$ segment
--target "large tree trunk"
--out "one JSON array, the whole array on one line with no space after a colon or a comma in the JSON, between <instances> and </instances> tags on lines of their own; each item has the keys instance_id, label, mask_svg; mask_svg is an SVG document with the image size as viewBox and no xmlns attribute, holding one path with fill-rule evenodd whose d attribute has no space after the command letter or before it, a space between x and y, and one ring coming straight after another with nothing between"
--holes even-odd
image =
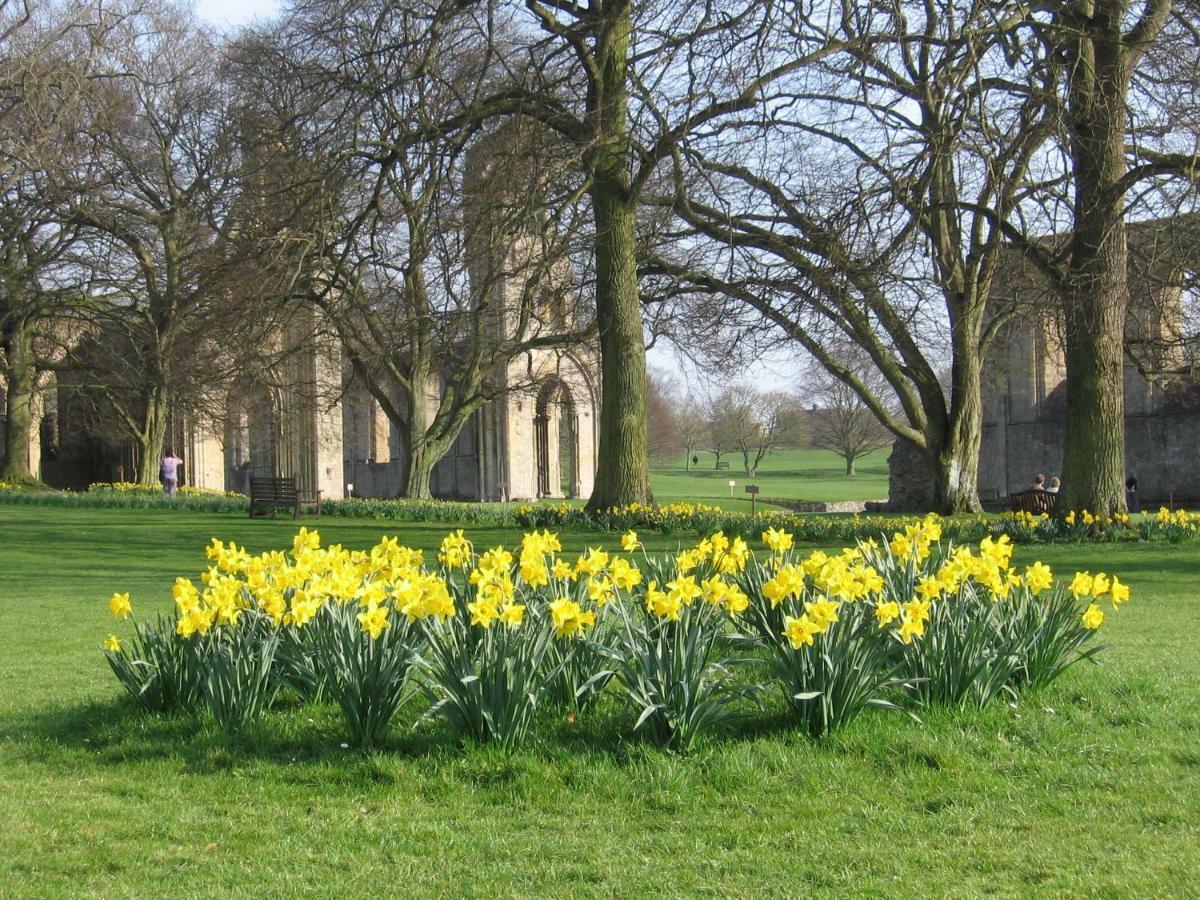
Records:
<instances>
[{"instance_id":1,"label":"large tree trunk","mask_svg":"<svg viewBox=\"0 0 1200 900\"><path fill-rule=\"evenodd\" d=\"M847 455L845 458L845 472L846 476L856 476L856 457L852 455Z\"/></svg>"},{"instance_id":2,"label":"large tree trunk","mask_svg":"<svg viewBox=\"0 0 1200 900\"><path fill-rule=\"evenodd\" d=\"M147 392L142 430L138 437L139 444L138 483L148 485L160 483L160 464L166 436L169 416L169 403L167 391L162 385L156 385ZM192 460L184 460L184 467L194 464Z\"/></svg>"},{"instance_id":3,"label":"large tree trunk","mask_svg":"<svg viewBox=\"0 0 1200 900\"><path fill-rule=\"evenodd\" d=\"M598 125L599 142L590 151L591 196L596 226L596 298L601 358L601 401L598 467L588 509L594 511L636 502L651 502L647 444L647 380L645 350L636 269L635 217L636 201L632 194L628 170L630 154L627 115L627 86L631 12L628 0L606 3L607 25L598 41L596 56L598 69L594 110Z\"/></svg>"},{"instance_id":4,"label":"large tree trunk","mask_svg":"<svg viewBox=\"0 0 1200 900\"><path fill-rule=\"evenodd\" d=\"M431 499L431 477L432 469L436 462L435 454L429 452L423 439L409 442L405 481L402 496L411 499Z\"/></svg>"},{"instance_id":5,"label":"large tree trunk","mask_svg":"<svg viewBox=\"0 0 1200 900\"><path fill-rule=\"evenodd\" d=\"M977 492L979 454L978 437L976 433L974 450L962 443L948 445L939 453L934 461L935 481L935 503L938 510L945 515L966 512L977 512L981 510Z\"/></svg>"},{"instance_id":6,"label":"large tree trunk","mask_svg":"<svg viewBox=\"0 0 1200 900\"><path fill-rule=\"evenodd\" d=\"M429 413L426 394L426 387L429 377L426 343L422 341L413 359L409 377L406 417L405 421L396 423L404 441L406 450L405 477L399 494L403 497L413 499L431 499L431 472L441 455L431 452L428 433L429 427Z\"/></svg>"},{"instance_id":7,"label":"large tree trunk","mask_svg":"<svg viewBox=\"0 0 1200 900\"><path fill-rule=\"evenodd\" d=\"M1085 508L1102 515L1124 509L1125 447L1123 346L1125 319L1129 298L1124 200L1117 185L1126 172L1125 143L1127 77L1121 39L1123 2L1101 2L1083 27L1078 56L1070 70L1069 99L1075 202L1075 218L1065 303L1066 383L1067 405L1062 510Z\"/></svg>"},{"instance_id":8,"label":"large tree trunk","mask_svg":"<svg viewBox=\"0 0 1200 900\"><path fill-rule=\"evenodd\" d=\"M471 410L448 414L441 410L431 421L426 396L426 386L430 380L431 367L427 360L414 367L410 376L411 392L408 398L407 421L396 424L406 443L407 455L405 477L400 496L411 499L432 499L432 470L451 448L469 419Z\"/></svg>"},{"instance_id":9,"label":"large tree trunk","mask_svg":"<svg viewBox=\"0 0 1200 900\"><path fill-rule=\"evenodd\" d=\"M601 405L598 465L594 488L587 507L592 510L651 501L648 471L646 404L646 364L636 272L633 205L623 195L624 191L610 176L598 176L592 192L596 223L597 308L601 357Z\"/></svg>"},{"instance_id":10,"label":"large tree trunk","mask_svg":"<svg viewBox=\"0 0 1200 900\"><path fill-rule=\"evenodd\" d=\"M18 323L4 342L4 350L7 361L6 382L6 419L3 462L0 466L0 482L23 483L35 481L37 476L30 469L30 447L33 436L33 400L36 383L36 371L32 337L29 329Z\"/></svg>"},{"instance_id":11,"label":"large tree trunk","mask_svg":"<svg viewBox=\"0 0 1200 900\"><path fill-rule=\"evenodd\" d=\"M936 500L938 511L947 514L981 511L978 496L978 473L982 431L981 362L979 351L977 322L968 317L955 323L956 332L961 329L961 337L955 335L956 351L951 374L951 401L946 431L934 461Z\"/></svg>"}]
</instances>

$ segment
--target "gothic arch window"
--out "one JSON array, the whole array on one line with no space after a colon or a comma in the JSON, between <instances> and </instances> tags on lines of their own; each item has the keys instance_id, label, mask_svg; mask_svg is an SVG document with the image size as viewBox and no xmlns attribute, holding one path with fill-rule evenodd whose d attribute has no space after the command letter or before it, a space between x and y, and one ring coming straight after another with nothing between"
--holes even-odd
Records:
<instances>
[{"instance_id":1,"label":"gothic arch window","mask_svg":"<svg viewBox=\"0 0 1200 900\"><path fill-rule=\"evenodd\" d=\"M534 411L534 429L538 497L578 497L578 479L579 428L575 402L570 390L563 381L556 379L545 384L539 392Z\"/></svg>"},{"instance_id":2,"label":"gothic arch window","mask_svg":"<svg viewBox=\"0 0 1200 900\"><path fill-rule=\"evenodd\" d=\"M272 477L279 474L280 460L280 427L279 402L270 389L261 385L243 384L234 388L228 396L225 447L227 489L248 493L250 477Z\"/></svg>"}]
</instances>

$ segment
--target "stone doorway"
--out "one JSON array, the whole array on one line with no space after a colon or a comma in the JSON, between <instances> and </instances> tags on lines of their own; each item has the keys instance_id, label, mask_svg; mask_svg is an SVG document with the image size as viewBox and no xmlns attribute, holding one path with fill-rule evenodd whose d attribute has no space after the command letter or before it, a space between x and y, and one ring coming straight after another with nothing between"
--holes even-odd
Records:
<instances>
[{"instance_id":1,"label":"stone doorway","mask_svg":"<svg viewBox=\"0 0 1200 900\"><path fill-rule=\"evenodd\" d=\"M571 498L579 496L578 461L578 421L574 400L567 385L559 379L546 384L539 393L534 415L534 431L536 456L537 492L539 497Z\"/></svg>"}]
</instances>

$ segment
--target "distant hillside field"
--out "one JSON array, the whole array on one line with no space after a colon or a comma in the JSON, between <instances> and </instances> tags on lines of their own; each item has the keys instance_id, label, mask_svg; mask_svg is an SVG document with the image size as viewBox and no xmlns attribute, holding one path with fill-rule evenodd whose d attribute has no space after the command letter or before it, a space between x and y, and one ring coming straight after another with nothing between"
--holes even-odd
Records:
<instances>
[{"instance_id":1,"label":"distant hillside field","mask_svg":"<svg viewBox=\"0 0 1200 900\"><path fill-rule=\"evenodd\" d=\"M741 454L725 454L721 461L730 463L728 469L715 470L712 453L697 453L701 462L689 472L685 471L682 456L668 463L657 463L652 467L651 482L656 502L702 502L733 510L749 509L750 503L744 489L746 484L757 484L761 489L758 498L761 503L777 499L816 501L865 500L887 499L887 450L876 452L858 461L856 476L846 476L844 461L831 452L822 450L788 450L769 455L759 467L756 477L749 480L743 472ZM731 480L735 482L732 492L729 486Z\"/></svg>"}]
</instances>

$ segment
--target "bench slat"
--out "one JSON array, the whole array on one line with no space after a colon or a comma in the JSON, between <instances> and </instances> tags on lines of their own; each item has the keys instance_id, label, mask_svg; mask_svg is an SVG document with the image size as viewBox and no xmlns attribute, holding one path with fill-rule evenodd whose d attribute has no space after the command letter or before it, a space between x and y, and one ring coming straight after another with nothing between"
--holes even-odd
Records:
<instances>
[{"instance_id":1,"label":"bench slat","mask_svg":"<svg viewBox=\"0 0 1200 900\"><path fill-rule=\"evenodd\" d=\"M318 518L321 511L321 491L307 492L300 490L297 477L250 477L250 514L253 518L258 508L269 508L273 516L276 509L282 507L292 507L294 519L299 518L303 504L315 505Z\"/></svg>"},{"instance_id":2,"label":"bench slat","mask_svg":"<svg viewBox=\"0 0 1200 900\"><path fill-rule=\"evenodd\" d=\"M1027 512L1033 514L1050 514L1055 508L1058 494L1042 490L1031 489L1011 495L1011 509L1015 512Z\"/></svg>"}]
</instances>

